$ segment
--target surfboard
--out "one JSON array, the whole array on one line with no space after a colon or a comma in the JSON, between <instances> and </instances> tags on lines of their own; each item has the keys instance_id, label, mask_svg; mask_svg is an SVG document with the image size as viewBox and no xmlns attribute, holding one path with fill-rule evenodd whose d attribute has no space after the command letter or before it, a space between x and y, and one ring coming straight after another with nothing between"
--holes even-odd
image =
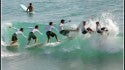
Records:
<instances>
[{"instance_id":1,"label":"surfboard","mask_svg":"<svg viewBox=\"0 0 125 70\"><path fill-rule=\"evenodd\" d=\"M39 43L30 45L26 45L25 49L26 48L37 48L41 47L45 45L45 42L41 43Z\"/></svg>"},{"instance_id":2,"label":"surfboard","mask_svg":"<svg viewBox=\"0 0 125 70\"><path fill-rule=\"evenodd\" d=\"M54 42L50 43L42 42L44 43L39 43L30 45L26 45L25 49L26 47L27 49L30 48L39 48L44 46L48 46L53 47L58 45L62 43L60 42Z\"/></svg>"},{"instance_id":3,"label":"surfboard","mask_svg":"<svg viewBox=\"0 0 125 70\"><path fill-rule=\"evenodd\" d=\"M48 46L53 47L58 45L62 43L60 42L53 42L45 44L45 46Z\"/></svg>"},{"instance_id":4,"label":"surfboard","mask_svg":"<svg viewBox=\"0 0 125 70\"><path fill-rule=\"evenodd\" d=\"M25 11L27 10L27 7L25 5L21 4L20 3L21 8Z\"/></svg>"}]
</instances>

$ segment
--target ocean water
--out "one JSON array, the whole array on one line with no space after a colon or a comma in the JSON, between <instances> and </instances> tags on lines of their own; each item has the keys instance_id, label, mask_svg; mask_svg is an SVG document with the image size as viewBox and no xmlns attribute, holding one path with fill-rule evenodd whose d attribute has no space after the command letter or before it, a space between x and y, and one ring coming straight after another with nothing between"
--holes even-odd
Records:
<instances>
[{"instance_id":1,"label":"ocean water","mask_svg":"<svg viewBox=\"0 0 125 70\"><path fill-rule=\"evenodd\" d=\"M25 49L26 45L27 39L20 36L19 37L18 36L20 45L19 48L7 48L2 42L1 50L2 70L55 70L123 70L123 27L124 29L123 20L123 0L9 0L2 0L1 5L2 3L2 13L1 34L1 41L6 42L4 43L9 44L11 41L11 36L15 31L14 29L10 28L9 27L9 26L13 26L18 28L23 27L24 29L24 33L27 37L30 30L26 28L29 27L34 27L35 25L39 25L39 29L43 34L42 36L38 34L37 35L39 44L40 43L44 42L47 40L45 27L47 26L50 21L54 22L54 26L57 27L61 19L70 20L71 20L71 22L66 24L68 28L75 28L84 20L86 20L90 27L94 30L95 30L95 23L96 21L100 21L102 25L104 25L108 27L110 32L109 36L102 36L95 33L91 35L83 35L80 33L73 32L69 34L74 38L71 39L63 36L58 33L58 32L54 31L57 35L61 41L61 44L51 47L53 46L40 46L40 48L35 48ZM33 3L35 14L31 15L30 15L23 11L19 4L23 4L27 6L30 2ZM51 39L54 43L55 39L55 38ZM30 42L33 43L33 41Z\"/></svg>"}]
</instances>

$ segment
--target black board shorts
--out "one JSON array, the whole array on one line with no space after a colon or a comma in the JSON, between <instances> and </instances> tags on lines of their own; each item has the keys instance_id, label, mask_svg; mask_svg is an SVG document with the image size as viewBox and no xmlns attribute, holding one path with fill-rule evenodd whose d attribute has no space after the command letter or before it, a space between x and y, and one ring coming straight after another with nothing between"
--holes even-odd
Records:
<instances>
[{"instance_id":1,"label":"black board shorts","mask_svg":"<svg viewBox=\"0 0 125 70\"><path fill-rule=\"evenodd\" d=\"M65 36L65 35L69 34L70 31L68 30L61 30L60 33L61 34Z\"/></svg>"},{"instance_id":2,"label":"black board shorts","mask_svg":"<svg viewBox=\"0 0 125 70\"><path fill-rule=\"evenodd\" d=\"M15 41L18 40L17 35L15 32L12 36L12 37L11 41Z\"/></svg>"},{"instance_id":3,"label":"black board shorts","mask_svg":"<svg viewBox=\"0 0 125 70\"><path fill-rule=\"evenodd\" d=\"M82 33L82 34L86 34L87 32L87 30L83 30Z\"/></svg>"},{"instance_id":4,"label":"black board shorts","mask_svg":"<svg viewBox=\"0 0 125 70\"><path fill-rule=\"evenodd\" d=\"M33 34L35 33L31 32L29 34L28 41L32 39L30 38L34 39L38 38Z\"/></svg>"},{"instance_id":5,"label":"black board shorts","mask_svg":"<svg viewBox=\"0 0 125 70\"><path fill-rule=\"evenodd\" d=\"M97 33L102 33L102 31L100 30L98 30Z\"/></svg>"},{"instance_id":6,"label":"black board shorts","mask_svg":"<svg viewBox=\"0 0 125 70\"><path fill-rule=\"evenodd\" d=\"M51 37L49 36L53 37L57 35L51 31L47 31L46 33L47 37Z\"/></svg>"}]
</instances>

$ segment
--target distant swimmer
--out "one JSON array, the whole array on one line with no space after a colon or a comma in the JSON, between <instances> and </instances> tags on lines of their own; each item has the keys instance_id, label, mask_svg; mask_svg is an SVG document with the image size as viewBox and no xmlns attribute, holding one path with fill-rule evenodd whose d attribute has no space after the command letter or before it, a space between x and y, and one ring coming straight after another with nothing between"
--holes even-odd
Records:
<instances>
[{"instance_id":1,"label":"distant swimmer","mask_svg":"<svg viewBox=\"0 0 125 70\"><path fill-rule=\"evenodd\" d=\"M102 36L105 31L107 34L108 30L107 27L102 27L101 29L101 26L99 22L96 22L96 29L97 33L101 34Z\"/></svg>"},{"instance_id":2,"label":"distant swimmer","mask_svg":"<svg viewBox=\"0 0 125 70\"><path fill-rule=\"evenodd\" d=\"M78 31L76 30L72 30L64 29L64 24L66 23L65 20L62 19L59 25L59 33L65 36L69 36L67 35L71 32L69 31ZM70 22L71 22L71 20L67 21Z\"/></svg>"},{"instance_id":3,"label":"distant swimmer","mask_svg":"<svg viewBox=\"0 0 125 70\"><path fill-rule=\"evenodd\" d=\"M35 34L37 31L40 35L44 35L39 31L39 28L37 24L35 27L36 28L30 27L28 28L31 29L31 32L29 33L27 45L29 45L29 44L32 38L33 40L34 38L34 44L37 43L37 39L38 40Z\"/></svg>"},{"instance_id":4,"label":"distant swimmer","mask_svg":"<svg viewBox=\"0 0 125 70\"><path fill-rule=\"evenodd\" d=\"M81 23L78 28L79 29L81 29L81 33L83 34L92 33L93 31L90 27L86 28L85 25L86 27L86 21L83 21L81 26Z\"/></svg>"},{"instance_id":5,"label":"distant swimmer","mask_svg":"<svg viewBox=\"0 0 125 70\"><path fill-rule=\"evenodd\" d=\"M34 8L33 9L32 3L29 3L29 5L26 11L29 12L33 12Z\"/></svg>"},{"instance_id":6,"label":"distant swimmer","mask_svg":"<svg viewBox=\"0 0 125 70\"><path fill-rule=\"evenodd\" d=\"M26 39L26 37L23 33L23 28L18 29L14 27L12 27L16 30L18 31L14 33L13 33L11 41L12 41L10 45L11 45L17 42L18 40L17 36L19 35L23 35L23 37L25 37Z\"/></svg>"},{"instance_id":7,"label":"distant swimmer","mask_svg":"<svg viewBox=\"0 0 125 70\"><path fill-rule=\"evenodd\" d=\"M56 29L57 30L53 25L53 22L50 22L48 26L46 27L47 31L46 33L48 40L47 41L49 44L51 37L55 37L58 43L59 42L60 42L57 36L53 31L52 33L52 29Z\"/></svg>"}]
</instances>

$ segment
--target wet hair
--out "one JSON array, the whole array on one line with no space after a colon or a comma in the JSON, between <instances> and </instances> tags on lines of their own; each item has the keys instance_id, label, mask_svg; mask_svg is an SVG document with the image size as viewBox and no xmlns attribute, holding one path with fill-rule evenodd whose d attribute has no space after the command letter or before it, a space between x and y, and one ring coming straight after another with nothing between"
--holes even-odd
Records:
<instances>
[{"instance_id":1,"label":"wet hair","mask_svg":"<svg viewBox=\"0 0 125 70\"><path fill-rule=\"evenodd\" d=\"M62 18L61 23L64 23L66 21L63 19Z\"/></svg>"},{"instance_id":2,"label":"wet hair","mask_svg":"<svg viewBox=\"0 0 125 70\"><path fill-rule=\"evenodd\" d=\"M97 24L99 24L98 20L96 23Z\"/></svg>"},{"instance_id":3,"label":"wet hair","mask_svg":"<svg viewBox=\"0 0 125 70\"><path fill-rule=\"evenodd\" d=\"M32 3L29 3L29 5L32 5Z\"/></svg>"},{"instance_id":4,"label":"wet hair","mask_svg":"<svg viewBox=\"0 0 125 70\"><path fill-rule=\"evenodd\" d=\"M38 28L38 25L36 25L35 28Z\"/></svg>"},{"instance_id":5,"label":"wet hair","mask_svg":"<svg viewBox=\"0 0 125 70\"><path fill-rule=\"evenodd\" d=\"M23 28L19 28L21 29L19 30L23 32Z\"/></svg>"},{"instance_id":6,"label":"wet hair","mask_svg":"<svg viewBox=\"0 0 125 70\"><path fill-rule=\"evenodd\" d=\"M49 25L52 25L53 23L54 22L49 22Z\"/></svg>"},{"instance_id":7,"label":"wet hair","mask_svg":"<svg viewBox=\"0 0 125 70\"><path fill-rule=\"evenodd\" d=\"M83 21L83 25L87 24L86 23L86 21Z\"/></svg>"}]
</instances>

